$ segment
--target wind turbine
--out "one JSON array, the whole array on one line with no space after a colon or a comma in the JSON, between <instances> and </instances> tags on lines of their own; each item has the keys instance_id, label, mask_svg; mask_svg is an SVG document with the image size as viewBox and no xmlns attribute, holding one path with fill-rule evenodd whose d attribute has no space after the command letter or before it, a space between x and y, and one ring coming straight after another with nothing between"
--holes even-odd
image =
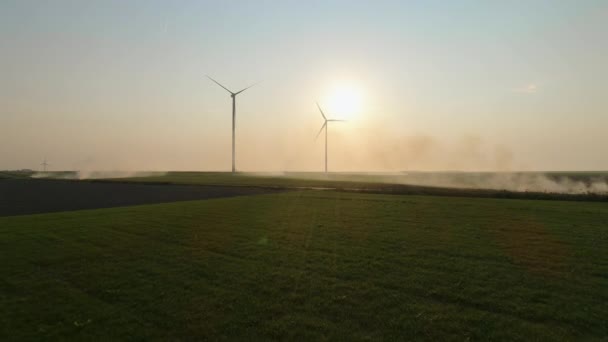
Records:
<instances>
[{"instance_id":1,"label":"wind turbine","mask_svg":"<svg viewBox=\"0 0 608 342\"><path fill-rule=\"evenodd\" d=\"M317 106L324 120L324 123L318 133L315 139L317 139L321 133L325 128L325 173L329 172L328 171L328 142L327 144L328 138L328 122L343 122L347 120L327 119L327 118L324 113L317 101Z\"/></svg>"},{"instance_id":2,"label":"wind turbine","mask_svg":"<svg viewBox=\"0 0 608 342\"><path fill-rule=\"evenodd\" d=\"M50 165L47 161L45 157L44 162L39 165L43 166L43 172L46 172L47 170L47 166Z\"/></svg>"},{"instance_id":3,"label":"wind turbine","mask_svg":"<svg viewBox=\"0 0 608 342\"><path fill-rule=\"evenodd\" d=\"M229 92L232 99L232 173L236 172L235 163L235 126L236 106L236 96L241 93L248 89L257 84L253 84L237 92L233 92L212 78L210 76L206 75L209 79L224 89Z\"/></svg>"}]
</instances>

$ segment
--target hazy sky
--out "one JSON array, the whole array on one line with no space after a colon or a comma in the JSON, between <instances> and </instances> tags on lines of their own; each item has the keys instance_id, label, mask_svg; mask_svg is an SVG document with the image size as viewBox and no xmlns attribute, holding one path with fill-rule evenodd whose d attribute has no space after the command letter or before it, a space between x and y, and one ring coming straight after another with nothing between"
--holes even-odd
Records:
<instances>
[{"instance_id":1,"label":"hazy sky","mask_svg":"<svg viewBox=\"0 0 608 342\"><path fill-rule=\"evenodd\" d=\"M323 165L323 139L314 140L322 122L314 101L330 107L332 117L348 116L349 122L332 125L329 132L330 169L337 171L452 170L608 170L608 1L598 1L90 1L0 1L0 169L38 168L46 156L54 169L145 170L230 170L231 101L227 93L203 76L207 73L235 91L258 81L262 82L237 97L237 168L244 171L321 170ZM356 90L358 111L350 116L331 106L333 93L344 88Z\"/></svg>"}]
</instances>

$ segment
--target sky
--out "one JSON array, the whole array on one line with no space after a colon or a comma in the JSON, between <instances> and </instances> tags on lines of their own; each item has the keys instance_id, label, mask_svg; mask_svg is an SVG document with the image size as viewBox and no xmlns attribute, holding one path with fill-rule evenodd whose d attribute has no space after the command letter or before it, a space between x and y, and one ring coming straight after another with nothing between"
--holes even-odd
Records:
<instances>
[{"instance_id":1,"label":"sky","mask_svg":"<svg viewBox=\"0 0 608 342\"><path fill-rule=\"evenodd\" d=\"M236 169L243 171L321 171L324 163L324 136L314 139L323 122L315 101L333 118L349 120L328 125L329 168L333 171L429 171L608 170L608 86L608 2L604 1L120 1L56 1L1 0L0 9L0 169L38 169L46 157L52 170L229 170L231 166L231 100L229 94L204 76L209 75L233 91L261 82L237 96Z\"/></svg>"}]
</instances>

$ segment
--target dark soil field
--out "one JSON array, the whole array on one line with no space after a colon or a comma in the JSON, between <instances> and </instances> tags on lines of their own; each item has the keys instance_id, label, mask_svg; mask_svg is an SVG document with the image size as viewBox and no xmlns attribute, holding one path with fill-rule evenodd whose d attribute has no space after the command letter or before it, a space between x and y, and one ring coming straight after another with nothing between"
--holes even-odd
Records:
<instances>
[{"instance_id":1,"label":"dark soil field","mask_svg":"<svg viewBox=\"0 0 608 342\"><path fill-rule=\"evenodd\" d=\"M128 182L152 184L156 183L169 184L251 186L291 189L320 189L351 192L386 194L492 198L551 200L608 202L608 193L581 192L575 193L549 191L515 190L483 188L483 185L490 185L492 179L513 179L524 182L536 179L546 179L550 182L572 183L577 182L587 186L595 182L602 183L608 181L608 175L604 172L558 173L416 173L407 175L395 173L389 174L345 173L308 173L260 174L212 172L170 172L160 175L124 178L102 179L97 181L110 182ZM451 186L429 185L433 179L446 179Z\"/></svg>"},{"instance_id":2,"label":"dark soil field","mask_svg":"<svg viewBox=\"0 0 608 342\"><path fill-rule=\"evenodd\" d=\"M52 212L115 207L148 204L194 200L245 195L251 195L282 191L278 189L269 189L257 187L213 186L189 185L158 185L127 183L102 183L78 181L21 179L0 180L0 216L23 215Z\"/></svg>"}]
</instances>

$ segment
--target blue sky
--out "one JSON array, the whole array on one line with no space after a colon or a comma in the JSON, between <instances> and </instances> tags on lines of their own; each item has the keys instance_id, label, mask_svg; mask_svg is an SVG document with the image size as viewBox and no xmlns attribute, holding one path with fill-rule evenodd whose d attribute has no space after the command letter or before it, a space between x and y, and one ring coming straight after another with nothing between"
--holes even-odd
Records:
<instances>
[{"instance_id":1,"label":"blue sky","mask_svg":"<svg viewBox=\"0 0 608 342\"><path fill-rule=\"evenodd\" d=\"M239 98L237 120L237 150L242 170L316 170L322 163L322 145L313 139L321 123L314 102L327 102L333 86L347 84L361 88L362 104L358 117L331 131L330 153L336 170L476 169L608 169L606 128L608 120L605 79L608 75L608 4L604 1L254 1L3 1L0 5L0 40L3 52L0 61L0 107L3 123L0 127L0 168L37 167L43 157L49 158L57 169L228 169L230 157L230 100L226 93L203 76L208 73L233 89L262 81Z\"/></svg>"}]
</instances>

